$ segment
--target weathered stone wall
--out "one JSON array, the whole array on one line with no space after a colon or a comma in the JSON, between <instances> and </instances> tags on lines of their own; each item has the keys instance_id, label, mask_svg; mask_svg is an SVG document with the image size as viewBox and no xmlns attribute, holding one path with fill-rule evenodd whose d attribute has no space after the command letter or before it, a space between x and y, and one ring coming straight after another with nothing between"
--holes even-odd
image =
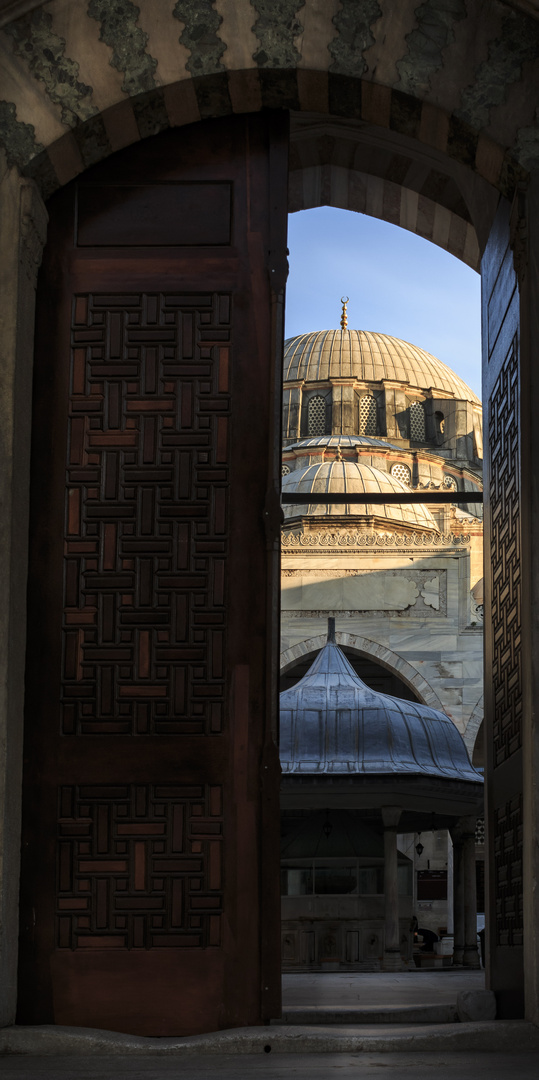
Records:
<instances>
[{"instance_id":1,"label":"weathered stone wall","mask_svg":"<svg viewBox=\"0 0 539 1080\"><path fill-rule=\"evenodd\" d=\"M446 543L441 551L426 546L418 552L411 536L408 547L389 545L385 536L376 547L376 537L369 537L369 546L360 548L352 535L343 541L344 550L324 547L323 529L320 536L308 534L306 547L283 545L282 574L281 670L290 668L294 659L313 651L313 640L324 642L328 616L335 616L338 641L372 657L398 674L428 704L444 710L457 725L471 755L480 720L480 703L483 691L483 642L482 623L470 621L470 544ZM481 547L481 536L475 538L475 545Z\"/></svg>"}]
</instances>

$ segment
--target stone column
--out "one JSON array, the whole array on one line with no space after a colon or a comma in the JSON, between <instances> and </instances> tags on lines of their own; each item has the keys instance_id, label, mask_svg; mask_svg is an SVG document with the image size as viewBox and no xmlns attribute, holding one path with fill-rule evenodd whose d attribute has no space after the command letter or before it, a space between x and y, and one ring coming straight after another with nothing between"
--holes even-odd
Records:
<instances>
[{"instance_id":1,"label":"stone column","mask_svg":"<svg viewBox=\"0 0 539 1080\"><path fill-rule=\"evenodd\" d=\"M477 944L477 904L475 846L476 818L472 816L462 819L463 846L464 910L464 942L463 967L475 969L480 969L480 962Z\"/></svg>"},{"instance_id":2,"label":"stone column","mask_svg":"<svg viewBox=\"0 0 539 1080\"><path fill-rule=\"evenodd\" d=\"M458 822L450 831L453 844L453 928L454 940L453 965L462 965L463 961L465 940L464 919L464 874L463 851L463 839L461 826Z\"/></svg>"},{"instance_id":3,"label":"stone column","mask_svg":"<svg viewBox=\"0 0 539 1080\"><path fill-rule=\"evenodd\" d=\"M28 524L33 345L36 281L46 235L47 213L35 184L0 162L0 231L2 235L2 251L0 261L0 290L2 294L0 317L0 499L2 506L0 534L0 733L0 1026L14 1024L16 999L21 796Z\"/></svg>"},{"instance_id":4,"label":"stone column","mask_svg":"<svg viewBox=\"0 0 539 1080\"><path fill-rule=\"evenodd\" d=\"M385 916L383 970L388 971L398 971L402 968L400 944L398 874L397 833L397 828L401 815L401 807L382 807L382 816L384 827L384 909Z\"/></svg>"}]
</instances>

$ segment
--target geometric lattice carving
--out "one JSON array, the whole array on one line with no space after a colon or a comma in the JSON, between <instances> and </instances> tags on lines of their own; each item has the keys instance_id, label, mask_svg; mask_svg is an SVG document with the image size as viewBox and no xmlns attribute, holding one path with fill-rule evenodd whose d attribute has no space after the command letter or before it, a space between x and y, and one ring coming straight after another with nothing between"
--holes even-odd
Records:
<instances>
[{"instance_id":1,"label":"geometric lattice carving","mask_svg":"<svg viewBox=\"0 0 539 1080\"><path fill-rule=\"evenodd\" d=\"M136 948L216 946L220 944L222 805L222 789L218 786L188 786L165 782L157 785L100 784L62 787L59 792L57 883L57 946L61 948Z\"/></svg>"},{"instance_id":2,"label":"geometric lattice carving","mask_svg":"<svg viewBox=\"0 0 539 1080\"><path fill-rule=\"evenodd\" d=\"M291 471L289 466L286 464L282 464L281 471L282 476L288 475Z\"/></svg>"},{"instance_id":3,"label":"geometric lattice carving","mask_svg":"<svg viewBox=\"0 0 539 1080\"><path fill-rule=\"evenodd\" d=\"M64 734L212 734L221 731L224 689L226 561L228 537L228 455L230 296L174 294L80 295L74 299L67 486L62 730Z\"/></svg>"},{"instance_id":4,"label":"geometric lattice carving","mask_svg":"<svg viewBox=\"0 0 539 1080\"><path fill-rule=\"evenodd\" d=\"M495 810L494 815L494 861L496 908L496 940L499 945L520 946L523 942L523 895L522 872L522 795L517 795L511 801Z\"/></svg>"},{"instance_id":5,"label":"geometric lattice carving","mask_svg":"<svg viewBox=\"0 0 539 1080\"><path fill-rule=\"evenodd\" d=\"M308 406L308 436L321 436L326 434L326 405L325 398L319 395L315 395L309 399Z\"/></svg>"},{"instance_id":6,"label":"geometric lattice carving","mask_svg":"<svg viewBox=\"0 0 539 1080\"><path fill-rule=\"evenodd\" d=\"M451 490L457 490L457 481L453 476L447 475L444 476L443 485L446 489Z\"/></svg>"},{"instance_id":7,"label":"geometric lattice carving","mask_svg":"<svg viewBox=\"0 0 539 1080\"><path fill-rule=\"evenodd\" d=\"M416 401L411 403L409 407L410 425L410 440L420 442L425 441L425 412L423 402Z\"/></svg>"},{"instance_id":8,"label":"geometric lattice carving","mask_svg":"<svg viewBox=\"0 0 539 1080\"><path fill-rule=\"evenodd\" d=\"M476 819L475 844L485 844L485 819L481 817Z\"/></svg>"},{"instance_id":9,"label":"geometric lattice carving","mask_svg":"<svg viewBox=\"0 0 539 1080\"><path fill-rule=\"evenodd\" d=\"M397 463L392 465L390 471L391 475L405 484L410 485L411 481L411 471L409 467L402 463Z\"/></svg>"},{"instance_id":10,"label":"geometric lattice carving","mask_svg":"<svg viewBox=\"0 0 539 1080\"><path fill-rule=\"evenodd\" d=\"M370 395L365 395L361 397L359 405L359 434L367 436L376 436L377 432L377 412L376 399Z\"/></svg>"},{"instance_id":11,"label":"geometric lattice carving","mask_svg":"<svg viewBox=\"0 0 539 1080\"><path fill-rule=\"evenodd\" d=\"M499 765L520 747L522 698L521 677L520 475L519 462L519 412L518 355L515 341L504 363L489 402L489 442L491 454L490 500L492 520L490 562L492 590L493 660L492 672L494 699L493 736L495 765Z\"/></svg>"}]
</instances>

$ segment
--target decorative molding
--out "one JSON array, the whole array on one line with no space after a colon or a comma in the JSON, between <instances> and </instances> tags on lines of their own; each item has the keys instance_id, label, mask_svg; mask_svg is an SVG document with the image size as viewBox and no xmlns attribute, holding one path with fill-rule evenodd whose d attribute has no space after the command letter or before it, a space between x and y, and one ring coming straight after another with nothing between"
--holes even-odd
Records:
<instances>
[{"instance_id":1,"label":"decorative molding","mask_svg":"<svg viewBox=\"0 0 539 1080\"><path fill-rule=\"evenodd\" d=\"M316 547L333 549L338 548L367 548L371 547L394 548L446 548L462 547L470 544L471 534L459 536L452 533L418 533L404 534L355 532L338 532L322 531L306 533L282 532L282 548L311 548Z\"/></svg>"},{"instance_id":2,"label":"decorative molding","mask_svg":"<svg viewBox=\"0 0 539 1080\"><path fill-rule=\"evenodd\" d=\"M35 288L37 281L37 275L42 259L43 250L46 240L47 234L48 214L36 184L30 180L21 180L20 199L19 264L26 274L31 284Z\"/></svg>"},{"instance_id":3,"label":"decorative molding","mask_svg":"<svg viewBox=\"0 0 539 1080\"><path fill-rule=\"evenodd\" d=\"M415 605L402 609L312 609L306 610L282 609L282 616L287 619L304 618L318 618L323 620L328 617L345 618L357 618L367 616L377 618L382 617L401 618L412 617L424 619L426 617L439 617L444 613L436 611L427 612L423 609L417 609Z\"/></svg>"}]
</instances>

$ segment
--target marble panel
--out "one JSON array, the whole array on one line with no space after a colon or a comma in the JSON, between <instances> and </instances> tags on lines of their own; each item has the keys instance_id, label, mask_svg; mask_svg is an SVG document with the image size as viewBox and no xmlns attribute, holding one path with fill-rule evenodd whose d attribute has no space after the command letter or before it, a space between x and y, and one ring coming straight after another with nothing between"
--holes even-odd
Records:
<instances>
[{"instance_id":1,"label":"marble panel","mask_svg":"<svg viewBox=\"0 0 539 1080\"><path fill-rule=\"evenodd\" d=\"M416 604L420 591L417 584L405 576L386 575L379 573L340 574L335 573L322 576L319 570L320 576L313 574L303 574L294 572L294 576L284 575L282 579L282 611L293 610L394 610L404 610Z\"/></svg>"}]
</instances>

